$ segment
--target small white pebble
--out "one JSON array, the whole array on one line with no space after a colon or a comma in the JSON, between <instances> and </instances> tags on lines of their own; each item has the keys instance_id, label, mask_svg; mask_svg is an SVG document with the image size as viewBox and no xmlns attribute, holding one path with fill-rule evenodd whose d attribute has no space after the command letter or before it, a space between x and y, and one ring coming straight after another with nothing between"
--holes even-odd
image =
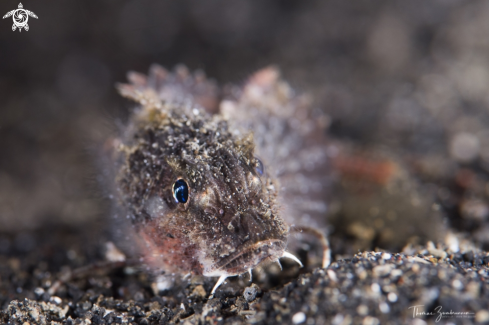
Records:
<instances>
[{"instance_id":1,"label":"small white pebble","mask_svg":"<svg viewBox=\"0 0 489 325\"><path fill-rule=\"evenodd\" d=\"M338 279L335 272L333 270L329 269L328 268L327 273L329 277L333 282L337 282L338 280Z\"/></svg>"},{"instance_id":2,"label":"small white pebble","mask_svg":"<svg viewBox=\"0 0 489 325\"><path fill-rule=\"evenodd\" d=\"M390 264L387 264L383 265L379 265L374 267L373 270L372 270L375 277L381 277L387 275L393 270L394 266L395 265Z\"/></svg>"},{"instance_id":3,"label":"small white pebble","mask_svg":"<svg viewBox=\"0 0 489 325\"><path fill-rule=\"evenodd\" d=\"M449 248L452 252L458 252L460 248L459 247L459 241L457 237L454 234L450 233L446 236L445 241L445 243Z\"/></svg>"},{"instance_id":4,"label":"small white pebble","mask_svg":"<svg viewBox=\"0 0 489 325\"><path fill-rule=\"evenodd\" d=\"M373 283L371 286L371 290L375 293L379 293L381 290L380 285L376 283Z\"/></svg>"},{"instance_id":5,"label":"small white pebble","mask_svg":"<svg viewBox=\"0 0 489 325\"><path fill-rule=\"evenodd\" d=\"M360 315L364 316L368 314L368 308L367 306L362 304L357 307L357 311Z\"/></svg>"},{"instance_id":6,"label":"small white pebble","mask_svg":"<svg viewBox=\"0 0 489 325\"><path fill-rule=\"evenodd\" d=\"M105 253L105 257L107 261L114 262L122 262L126 260L126 256L111 242L110 241L105 243L105 249L106 249Z\"/></svg>"},{"instance_id":7,"label":"small white pebble","mask_svg":"<svg viewBox=\"0 0 489 325\"><path fill-rule=\"evenodd\" d=\"M194 115L199 115L199 110L197 108L193 108L192 112L193 112Z\"/></svg>"},{"instance_id":8,"label":"small white pebble","mask_svg":"<svg viewBox=\"0 0 489 325\"><path fill-rule=\"evenodd\" d=\"M379 305L379 309L382 313L386 314L390 312L390 308L388 304L385 302L381 302Z\"/></svg>"},{"instance_id":9,"label":"small white pebble","mask_svg":"<svg viewBox=\"0 0 489 325\"><path fill-rule=\"evenodd\" d=\"M172 278L168 276L163 275L159 275L156 279L151 285L153 292L154 292L156 296L158 293L173 287L174 282Z\"/></svg>"},{"instance_id":10,"label":"small white pebble","mask_svg":"<svg viewBox=\"0 0 489 325\"><path fill-rule=\"evenodd\" d=\"M36 324L40 319L39 310L35 308L31 308L29 312L29 316L32 318L36 321ZM22 324L24 325L26 323Z\"/></svg>"},{"instance_id":11,"label":"small white pebble","mask_svg":"<svg viewBox=\"0 0 489 325\"><path fill-rule=\"evenodd\" d=\"M463 288L463 285L461 281L457 279L455 279L454 281L453 279L452 285L455 289L459 290Z\"/></svg>"},{"instance_id":12,"label":"small white pebble","mask_svg":"<svg viewBox=\"0 0 489 325\"><path fill-rule=\"evenodd\" d=\"M336 314L332 321L332 324L334 325L338 325L343 323L344 317L342 314Z\"/></svg>"},{"instance_id":13,"label":"small white pebble","mask_svg":"<svg viewBox=\"0 0 489 325\"><path fill-rule=\"evenodd\" d=\"M45 291L43 288L39 287L37 287L34 291L35 294L39 296L43 295Z\"/></svg>"},{"instance_id":14,"label":"small white pebble","mask_svg":"<svg viewBox=\"0 0 489 325\"><path fill-rule=\"evenodd\" d=\"M295 324L300 324L305 322L306 318L306 317L305 313L301 312L297 312L299 313L294 314L292 318L292 322Z\"/></svg>"},{"instance_id":15,"label":"small white pebble","mask_svg":"<svg viewBox=\"0 0 489 325\"><path fill-rule=\"evenodd\" d=\"M384 260L388 260L391 259L392 255L389 253L383 253L382 257Z\"/></svg>"},{"instance_id":16,"label":"small white pebble","mask_svg":"<svg viewBox=\"0 0 489 325\"><path fill-rule=\"evenodd\" d=\"M403 274L402 270L398 269L393 269L395 270L392 270L390 274L392 278L393 277L398 277L402 275Z\"/></svg>"},{"instance_id":17,"label":"small white pebble","mask_svg":"<svg viewBox=\"0 0 489 325\"><path fill-rule=\"evenodd\" d=\"M489 311L485 310L481 310L477 312L475 316L475 321L479 323L484 323L489 321Z\"/></svg>"},{"instance_id":18,"label":"small white pebble","mask_svg":"<svg viewBox=\"0 0 489 325\"><path fill-rule=\"evenodd\" d=\"M427 248L429 253L433 255L435 257L443 259L447 256L447 253L444 251L440 249L437 249L433 243L431 241L427 243Z\"/></svg>"},{"instance_id":19,"label":"small white pebble","mask_svg":"<svg viewBox=\"0 0 489 325\"><path fill-rule=\"evenodd\" d=\"M52 296L50 299L50 302L52 302L56 304L57 305L61 304L62 300L61 298L56 296Z\"/></svg>"},{"instance_id":20,"label":"small white pebble","mask_svg":"<svg viewBox=\"0 0 489 325\"><path fill-rule=\"evenodd\" d=\"M390 293L389 293L387 297L390 302L396 302L398 298L396 294L392 292Z\"/></svg>"},{"instance_id":21,"label":"small white pebble","mask_svg":"<svg viewBox=\"0 0 489 325\"><path fill-rule=\"evenodd\" d=\"M478 157L480 149L480 142L477 136L471 133L465 132L460 132L455 135L451 140L450 145L450 153L453 158L461 162L469 162L473 160Z\"/></svg>"},{"instance_id":22,"label":"small white pebble","mask_svg":"<svg viewBox=\"0 0 489 325\"><path fill-rule=\"evenodd\" d=\"M410 260L410 261L424 264L431 264L430 262L425 260L425 259L415 256L411 256L407 258ZM419 270L419 266L417 266L418 268Z\"/></svg>"}]
</instances>

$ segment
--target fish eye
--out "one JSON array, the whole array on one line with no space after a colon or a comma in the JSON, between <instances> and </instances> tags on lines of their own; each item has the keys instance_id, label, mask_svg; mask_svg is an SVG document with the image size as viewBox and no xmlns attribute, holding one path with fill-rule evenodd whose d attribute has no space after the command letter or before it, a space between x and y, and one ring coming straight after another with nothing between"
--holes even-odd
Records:
<instances>
[{"instance_id":1,"label":"fish eye","mask_svg":"<svg viewBox=\"0 0 489 325\"><path fill-rule=\"evenodd\" d=\"M255 157L255 169L257 173L261 176L264 174L264 166L260 159L259 159Z\"/></svg>"},{"instance_id":2,"label":"fish eye","mask_svg":"<svg viewBox=\"0 0 489 325\"><path fill-rule=\"evenodd\" d=\"M173 188L173 196L177 204L178 203L186 203L188 200L188 195L189 191L187 183L182 179L179 179L174 183Z\"/></svg>"}]
</instances>

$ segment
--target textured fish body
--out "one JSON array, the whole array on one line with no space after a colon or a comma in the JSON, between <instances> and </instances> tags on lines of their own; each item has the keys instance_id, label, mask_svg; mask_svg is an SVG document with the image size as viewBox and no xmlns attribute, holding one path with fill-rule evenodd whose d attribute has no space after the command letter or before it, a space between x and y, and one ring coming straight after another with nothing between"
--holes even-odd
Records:
<instances>
[{"instance_id":1,"label":"textured fish body","mask_svg":"<svg viewBox=\"0 0 489 325\"><path fill-rule=\"evenodd\" d=\"M285 251L289 235L289 223L298 223L298 217L306 219L314 214L324 214L326 208L321 202L327 180L317 173L318 167L325 166L326 156L321 119L313 119L307 98L296 96L287 84L279 79L277 70L272 68L262 70L253 76L244 87L235 89L225 101L219 101L219 89L201 74L190 75L184 67L171 74L159 66L153 66L148 76L133 73L129 75L130 84L119 85L121 95L135 100L139 104L120 139L116 141L117 161L116 181L119 200L133 224L134 236L130 237L147 265L173 273L189 273L223 277L241 274L266 261L276 261L282 257L292 257ZM181 184L189 194L187 200L179 190Z\"/></svg>"},{"instance_id":2,"label":"textured fish body","mask_svg":"<svg viewBox=\"0 0 489 325\"><path fill-rule=\"evenodd\" d=\"M280 77L277 69L271 67L259 71L250 78L243 88L235 91L235 97L224 100L221 104L221 113L229 122L234 134L241 135L252 131L254 138L256 155L269 167L267 171L280 185L278 200L281 207L281 216L291 225L307 225L311 227L318 227L324 230L326 223L325 217L327 210L327 196L332 180L332 176L330 164L330 156L334 154L333 148L326 139L325 131L329 123L329 118L318 109L312 109L312 99L306 95L299 95Z\"/></svg>"}]
</instances>

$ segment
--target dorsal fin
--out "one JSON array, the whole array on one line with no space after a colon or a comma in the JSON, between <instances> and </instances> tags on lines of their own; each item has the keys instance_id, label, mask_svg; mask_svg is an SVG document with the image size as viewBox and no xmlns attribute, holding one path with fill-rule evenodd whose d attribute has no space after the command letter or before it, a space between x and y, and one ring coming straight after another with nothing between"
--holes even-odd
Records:
<instances>
[{"instance_id":1,"label":"dorsal fin","mask_svg":"<svg viewBox=\"0 0 489 325\"><path fill-rule=\"evenodd\" d=\"M215 82L206 78L205 74L199 70L191 74L186 67L182 65L177 66L173 73L169 72L164 68L159 65L154 64L150 68L148 76L135 72L129 72L127 77L130 84L118 84L117 87L121 95L136 101L142 103L155 96L162 101L176 101L192 99L194 103L204 108L211 113L217 112L219 101L219 89Z\"/></svg>"}]
</instances>

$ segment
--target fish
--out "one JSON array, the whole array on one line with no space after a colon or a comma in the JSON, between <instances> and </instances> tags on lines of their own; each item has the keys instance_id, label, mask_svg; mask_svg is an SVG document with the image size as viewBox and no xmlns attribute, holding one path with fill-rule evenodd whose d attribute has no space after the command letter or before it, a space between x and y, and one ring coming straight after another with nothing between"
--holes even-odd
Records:
<instances>
[{"instance_id":1,"label":"fish","mask_svg":"<svg viewBox=\"0 0 489 325\"><path fill-rule=\"evenodd\" d=\"M158 65L151 65L148 75L132 72L128 74L129 83L117 85L120 95L135 102L136 106L119 137L112 141L114 154L113 167L114 190L119 213L129 221L131 234L125 243L136 250L143 263L153 269L171 273L200 275L219 278L210 295L229 277L247 273L259 265L286 257L302 265L301 261L287 249L292 232L307 232L319 238L324 251L322 267L328 266L331 258L329 245L324 233L325 217L327 209L324 198L327 194L330 177L326 171L330 163L328 142L325 133L328 120L318 109L313 109L310 97L296 93L280 76L280 71L275 67L267 67L255 73L241 86L220 87L200 70L192 74L185 66L178 66L172 73Z\"/></svg>"}]
</instances>

